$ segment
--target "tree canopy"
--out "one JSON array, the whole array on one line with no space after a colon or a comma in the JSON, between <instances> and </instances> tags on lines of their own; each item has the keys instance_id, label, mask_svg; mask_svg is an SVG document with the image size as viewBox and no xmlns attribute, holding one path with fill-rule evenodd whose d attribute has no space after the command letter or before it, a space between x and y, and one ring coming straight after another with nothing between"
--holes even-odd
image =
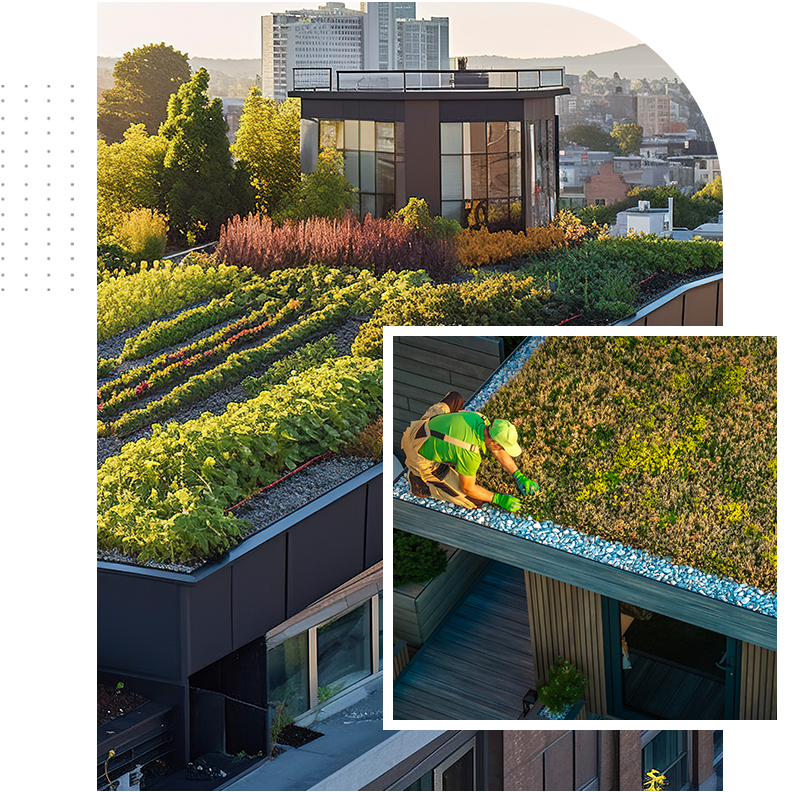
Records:
<instances>
[{"instance_id":1,"label":"tree canopy","mask_svg":"<svg viewBox=\"0 0 812 792\"><path fill-rule=\"evenodd\" d=\"M97 230L99 241L103 242L114 235L128 213L137 208L158 208L160 199L159 182L167 147L166 139L148 135L144 124L137 124L125 131L121 142L108 144L101 140L97 141Z\"/></svg>"},{"instance_id":2,"label":"tree canopy","mask_svg":"<svg viewBox=\"0 0 812 792\"><path fill-rule=\"evenodd\" d=\"M282 103L263 97L259 88L253 86L245 102L239 125L231 151L247 172L253 189L255 210L263 214L272 215L282 209L290 194L300 184L299 141L300 106L298 99L289 99Z\"/></svg>"},{"instance_id":3,"label":"tree canopy","mask_svg":"<svg viewBox=\"0 0 812 792\"><path fill-rule=\"evenodd\" d=\"M222 225L232 216L250 209L247 175L243 169L235 169L232 164L222 103L219 98L211 100L207 97L208 73L202 67L172 95L168 104L166 121L159 127L159 135L168 142L162 177L162 194L174 237L185 236L187 243L194 244L215 239Z\"/></svg>"},{"instance_id":4,"label":"tree canopy","mask_svg":"<svg viewBox=\"0 0 812 792\"><path fill-rule=\"evenodd\" d=\"M594 151L605 151L618 152L617 141L608 133L596 126L586 124L572 125L564 136L565 140L577 145L583 146Z\"/></svg>"},{"instance_id":5,"label":"tree canopy","mask_svg":"<svg viewBox=\"0 0 812 792\"><path fill-rule=\"evenodd\" d=\"M155 135L166 116L169 97L191 76L187 55L163 43L159 45L150 44L135 49L125 54L115 65L113 71L114 86L103 92L98 104L97 127L102 137L109 142L121 141L126 130L133 124L143 124L148 134Z\"/></svg>"},{"instance_id":6,"label":"tree canopy","mask_svg":"<svg viewBox=\"0 0 812 792\"><path fill-rule=\"evenodd\" d=\"M643 127L637 124L624 124L622 125L615 125L610 134L619 149L621 154L626 155L639 154L641 144L643 137Z\"/></svg>"}]
</instances>

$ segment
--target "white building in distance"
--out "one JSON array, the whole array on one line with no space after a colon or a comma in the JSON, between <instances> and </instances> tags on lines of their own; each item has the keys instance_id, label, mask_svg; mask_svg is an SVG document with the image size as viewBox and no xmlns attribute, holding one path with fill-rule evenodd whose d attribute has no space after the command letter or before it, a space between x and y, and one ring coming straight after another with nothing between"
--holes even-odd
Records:
<instances>
[{"instance_id":1,"label":"white building in distance","mask_svg":"<svg viewBox=\"0 0 812 792\"><path fill-rule=\"evenodd\" d=\"M330 2L314 10L296 10L262 16L262 49L261 86L263 95L282 101L293 87L293 68L320 68L326 70L435 70L449 68L448 17L434 17L429 20L416 20L416 3L362 3L362 10L347 9L343 2Z\"/></svg>"}]
</instances>

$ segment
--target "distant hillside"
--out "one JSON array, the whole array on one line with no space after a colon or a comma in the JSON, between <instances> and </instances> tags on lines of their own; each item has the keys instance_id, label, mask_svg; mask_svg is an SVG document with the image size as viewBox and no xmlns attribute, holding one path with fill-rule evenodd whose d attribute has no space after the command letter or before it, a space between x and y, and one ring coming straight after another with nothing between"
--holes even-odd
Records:
<instances>
[{"instance_id":1,"label":"distant hillside","mask_svg":"<svg viewBox=\"0 0 812 792\"><path fill-rule=\"evenodd\" d=\"M645 44L641 44L617 50L584 56L573 56L557 58L524 59L499 56L468 56L468 68L500 68L504 69L519 68L545 68L563 66L567 74L582 75L591 70L600 77L610 77L617 71L621 78L657 80L664 77L671 80L678 76L670 66Z\"/></svg>"},{"instance_id":2,"label":"distant hillside","mask_svg":"<svg viewBox=\"0 0 812 792\"><path fill-rule=\"evenodd\" d=\"M616 71L624 79L646 79L653 80L665 77L671 80L678 76L670 66L645 44L641 44L617 50L584 56L572 56L557 58L523 59L484 55L468 55L468 68L543 68L563 66L568 74L582 75L591 69L600 77L611 77ZM203 66L211 73L216 71L235 78L254 78L261 70L261 59L219 59L192 57L189 62L192 72ZM97 57L97 67L111 70L118 58L110 57Z\"/></svg>"},{"instance_id":3,"label":"distant hillside","mask_svg":"<svg viewBox=\"0 0 812 792\"><path fill-rule=\"evenodd\" d=\"M235 78L244 77L253 79L261 71L261 59L219 59L195 57L190 57L190 67L193 74L198 68L205 67L209 72L218 71ZM97 68L112 70L119 57L106 57L98 56L97 61Z\"/></svg>"}]
</instances>

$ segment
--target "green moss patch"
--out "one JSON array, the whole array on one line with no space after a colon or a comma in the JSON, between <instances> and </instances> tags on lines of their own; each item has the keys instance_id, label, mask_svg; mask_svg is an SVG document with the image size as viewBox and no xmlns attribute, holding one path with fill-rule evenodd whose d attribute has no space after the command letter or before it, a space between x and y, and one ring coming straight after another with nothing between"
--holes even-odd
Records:
<instances>
[{"instance_id":1,"label":"green moss patch","mask_svg":"<svg viewBox=\"0 0 812 792\"><path fill-rule=\"evenodd\" d=\"M519 375L491 399L484 411L488 416L509 418L518 427L524 452L518 461L523 472L542 486L539 495L522 499L527 512L540 520L551 520L581 531L667 557L677 564L685 564L772 592L776 591L777 425L777 340L760 337L577 337L548 339L530 358ZM491 489L510 492L514 484L490 458L484 461L480 480Z\"/></svg>"}]
</instances>

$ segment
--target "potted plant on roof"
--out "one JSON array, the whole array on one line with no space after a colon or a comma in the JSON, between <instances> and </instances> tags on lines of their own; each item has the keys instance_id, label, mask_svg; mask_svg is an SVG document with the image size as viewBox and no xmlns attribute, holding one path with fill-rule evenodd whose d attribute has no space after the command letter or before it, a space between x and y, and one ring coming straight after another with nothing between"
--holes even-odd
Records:
<instances>
[{"instance_id":1,"label":"potted plant on roof","mask_svg":"<svg viewBox=\"0 0 812 792\"><path fill-rule=\"evenodd\" d=\"M557 662L549 668L548 681L537 680L536 686L538 701L542 706L538 717L552 719L574 719L583 707L585 703L583 696L589 684L587 677L569 661L564 659L559 656Z\"/></svg>"}]
</instances>

